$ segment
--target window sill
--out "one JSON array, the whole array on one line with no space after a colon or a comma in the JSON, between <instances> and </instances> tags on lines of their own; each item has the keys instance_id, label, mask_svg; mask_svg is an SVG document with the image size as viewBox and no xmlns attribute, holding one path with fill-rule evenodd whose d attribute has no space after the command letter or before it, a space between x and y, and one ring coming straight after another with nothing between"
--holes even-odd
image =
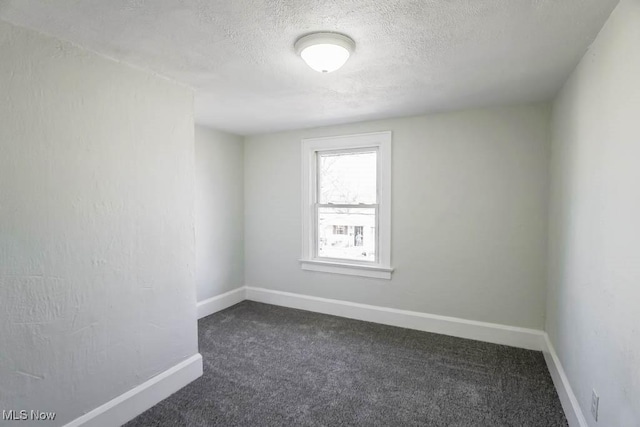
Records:
<instances>
[{"instance_id":1,"label":"window sill","mask_svg":"<svg viewBox=\"0 0 640 427\"><path fill-rule=\"evenodd\" d=\"M389 267L362 265L330 261L308 260L303 260L299 261L303 270L339 274L350 275L373 278L386 279L390 281L393 268Z\"/></svg>"}]
</instances>

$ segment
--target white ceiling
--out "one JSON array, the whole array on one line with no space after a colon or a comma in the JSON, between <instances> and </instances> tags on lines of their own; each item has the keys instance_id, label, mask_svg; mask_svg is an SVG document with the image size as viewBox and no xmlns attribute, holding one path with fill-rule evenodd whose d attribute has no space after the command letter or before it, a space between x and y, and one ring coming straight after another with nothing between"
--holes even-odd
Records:
<instances>
[{"instance_id":1,"label":"white ceiling","mask_svg":"<svg viewBox=\"0 0 640 427\"><path fill-rule=\"evenodd\" d=\"M474 107L548 100L556 93L600 29L619 0L221 0L0 0L0 19L67 40L112 57L151 70L191 86L196 90L196 119L199 123L239 134L249 134ZM308 68L292 49L296 38L312 31L334 31L346 33L356 41L356 52L343 68L331 74L320 74Z\"/></svg>"}]
</instances>

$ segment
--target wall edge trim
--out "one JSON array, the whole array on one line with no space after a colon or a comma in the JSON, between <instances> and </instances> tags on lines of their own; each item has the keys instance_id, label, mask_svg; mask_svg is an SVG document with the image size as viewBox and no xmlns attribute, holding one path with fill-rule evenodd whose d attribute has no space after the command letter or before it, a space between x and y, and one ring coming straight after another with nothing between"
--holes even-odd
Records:
<instances>
[{"instance_id":1,"label":"wall edge trim","mask_svg":"<svg viewBox=\"0 0 640 427\"><path fill-rule=\"evenodd\" d=\"M210 315L234 305L245 300L246 296L245 286L241 286L219 295L197 302L196 306L197 308L197 318L200 319Z\"/></svg>"},{"instance_id":2,"label":"wall edge trim","mask_svg":"<svg viewBox=\"0 0 640 427\"><path fill-rule=\"evenodd\" d=\"M547 333L545 332L542 338L543 352L548 368L570 427L588 427L588 424L573 390L560 360L551 342Z\"/></svg>"},{"instance_id":3,"label":"wall edge trim","mask_svg":"<svg viewBox=\"0 0 640 427\"><path fill-rule=\"evenodd\" d=\"M203 363L201 354L197 353L192 356L124 393L68 423L64 427L92 426L101 427L120 426L153 406L201 376L203 372Z\"/></svg>"},{"instance_id":4,"label":"wall edge trim","mask_svg":"<svg viewBox=\"0 0 640 427\"><path fill-rule=\"evenodd\" d=\"M543 351L543 342L544 332L540 330L517 327L425 313L356 303L342 300L337 300L247 286L246 291L246 299L253 301L333 315L388 325L464 338L539 351Z\"/></svg>"}]
</instances>

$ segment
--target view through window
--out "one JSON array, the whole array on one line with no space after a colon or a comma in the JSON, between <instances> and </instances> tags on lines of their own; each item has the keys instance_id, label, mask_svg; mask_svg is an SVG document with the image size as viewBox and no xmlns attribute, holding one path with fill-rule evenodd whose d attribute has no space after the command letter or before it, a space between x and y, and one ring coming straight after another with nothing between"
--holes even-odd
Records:
<instances>
[{"instance_id":1,"label":"view through window","mask_svg":"<svg viewBox=\"0 0 640 427\"><path fill-rule=\"evenodd\" d=\"M376 262L378 201L377 180L377 161L378 153L376 148L327 152L317 152L317 209L316 213L317 225L317 256L323 258L344 259L369 262Z\"/></svg>"}]
</instances>

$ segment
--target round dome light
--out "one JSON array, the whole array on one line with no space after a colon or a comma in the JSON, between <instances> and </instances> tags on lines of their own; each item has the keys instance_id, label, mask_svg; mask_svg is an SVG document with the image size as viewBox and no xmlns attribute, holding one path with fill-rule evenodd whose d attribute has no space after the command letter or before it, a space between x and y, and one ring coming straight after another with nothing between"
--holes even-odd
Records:
<instances>
[{"instance_id":1,"label":"round dome light","mask_svg":"<svg viewBox=\"0 0 640 427\"><path fill-rule=\"evenodd\" d=\"M328 73L336 70L342 67L346 62L355 49L355 42L350 38L342 34L325 32L323 33L315 33L304 36L297 40L295 44L296 51L311 68L319 72Z\"/></svg>"}]
</instances>

